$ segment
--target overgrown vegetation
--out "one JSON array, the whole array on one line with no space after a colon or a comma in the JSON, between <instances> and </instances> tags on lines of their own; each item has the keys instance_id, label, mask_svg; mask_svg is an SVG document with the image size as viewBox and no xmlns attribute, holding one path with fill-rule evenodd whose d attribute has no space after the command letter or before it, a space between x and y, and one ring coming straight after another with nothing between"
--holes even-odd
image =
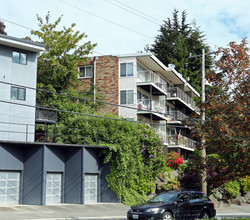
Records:
<instances>
[{"instance_id":1,"label":"overgrown vegetation","mask_svg":"<svg viewBox=\"0 0 250 220\"><path fill-rule=\"evenodd\" d=\"M111 172L107 177L109 186L125 204L134 204L145 200L147 195L155 190L155 179L158 174L164 172L165 167L165 161L162 149L163 145L160 139L149 125L138 123L125 121L113 115L100 116L96 111L101 105L90 100L86 93L80 94L77 89L78 79L77 65L79 61L85 62L82 57L89 54L95 45L88 42L82 45L78 45L86 35L73 30L74 24L69 28L64 28L60 31L56 30L61 20L60 16L53 25L49 22L50 14L46 15L46 22L44 23L41 17L37 16L39 23L40 30L31 33L38 36L45 45L45 52L38 57L38 88L51 91L47 93L41 89L37 95L39 104L63 110L58 112L58 119L56 132L54 138L55 142L64 143L94 145L104 145L109 147L109 150L103 150L102 155L105 163L111 163ZM48 135L54 136L53 128L51 128ZM87 116L95 114L97 117ZM76 112L79 114L72 114ZM116 118L116 120L109 118Z\"/></svg>"},{"instance_id":2,"label":"overgrown vegetation","mask_svg":"<svg viewBox=\"0 0 250 220\"><path fill-rule=\"evenodd\" d=\"M82 139L78 139L78 144L101 145L109 146L109 150L102 151L105 163L111 162L111 172L107 177L110 188L114 191L124 204L134 204L140 202L145 201L147 195L155 191L155 180L157 175L165 171L165 159L162 150L163 145L160 138L155 133L153 129L148 125L133 122L89 117L83 116L74 116L67 120L67 125L76 129L79 129L79 137L87 137ZM64 139L61 139L62 142L67 141L68 136L65 134L69 131L65 130L63 135ZM70 142L76 143L72 133ZM112 115L104 115L107 117L116 117Z\"/></svg>"}]
</instances>

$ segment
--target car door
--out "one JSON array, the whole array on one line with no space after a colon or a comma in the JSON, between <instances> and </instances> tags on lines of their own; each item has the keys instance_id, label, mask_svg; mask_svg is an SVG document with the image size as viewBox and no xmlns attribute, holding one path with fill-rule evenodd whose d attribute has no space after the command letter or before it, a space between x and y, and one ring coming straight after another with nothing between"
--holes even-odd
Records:
<instances>
[{"instance_id":1,"label":"car door","mask_svg":"<svg viewBox=\"0 0 250 220\"><path fill-rule=\"evenodd\" d=\"M190 202L191 216L194 217L198 217L200 216L204 206L204 202L202 198L203 196L203 194L198 192L197 193L193 193L189 196L191 196Z\"/></svg>"},{"instance_id":2,"label":"car door","mask_svg":"<svg viewBox=\"0 0 250 220\"><path fill-rule=\"evenodd\" d=\"M190 201L189 202L190 198L190 197L188 193L181 193L178 197L176 201L178 208L178 217L181 218L187 218L191 217L192 212L191 214Z\"/></svg>"}]
</instances>

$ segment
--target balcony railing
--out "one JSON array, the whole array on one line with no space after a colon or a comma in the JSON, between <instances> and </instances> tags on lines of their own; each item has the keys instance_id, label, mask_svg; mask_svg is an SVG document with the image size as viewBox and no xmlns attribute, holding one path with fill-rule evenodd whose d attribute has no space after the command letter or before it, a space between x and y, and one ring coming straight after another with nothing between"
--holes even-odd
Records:
<instances>
[{"instance_id":1,"label":"balcony railing","mask_svg":"<svg viewBox=\"0 0 250 220\"><path fill-rule=\"evenodd\" d=\"M181 135L171 135L169 136L168 134L167 141L168 146L175 146L177 145L193 149L195 149L196 143L195 141L191 139Z\"/></svg>"},{"instance_id":2,"label":"balcony railing","mask_svg":"<svg viewBox=\"0 0 250 220\"><path fill-rule=\"evenodd\" d=\"M55 123L57 120L57 112L44 109L37 108L36 111L36 121L47 122Z\"/></svg>"},{"instance_id":3,"label":"balcony railing","mask_svg":"<svg viewBox=\"0 0 250 220\"><path fill-rule=\"evenodd\" d=\"M137 78L138 78L140 82L147 83L152 83L157 87L164 91L165 93L167 90L167 84L165 80L160 77L160 76L149 70L144 70L146 71L138 71L137 74Z\"/></svg>"},{"instance_id":4,"label":"balcony railing","mask_svg":"<svg viewBox=\"0 0 250 220\"><path fill-rule=\"evenodd\" d=\"M164 105L163 105L160 103L154 100L146 99L138 99L137 101L138 105L138 109L139 111L141 110L152 111L156 112L165 113L165 109Z\"/></svg>"},{"instance_id":5,"label":"balcony railing","mask_svg":"<svg viewBox=\"0 0 250 220\"><path fill-rule=\"evenodd\" d=\"M170 88L168 91L168 96L166 97L170 98L177 97L175 98L180 98L182 100L188 105L195 109L197 108L195 102L183 91L179 88L177 87L172 87L174 88Z\"/></svg>"},{"instance_id":6,"label":"balcony railing","mask_svg":"<svg viewBox=\"0 0 250 220\"><path fill-rule=\"evenodd\" d=\"M189 117L183 113L179 111L173 111L169 113L166 113L166 117L167 117L169 121L184 121Z\"/></svg>"}]
</instances>

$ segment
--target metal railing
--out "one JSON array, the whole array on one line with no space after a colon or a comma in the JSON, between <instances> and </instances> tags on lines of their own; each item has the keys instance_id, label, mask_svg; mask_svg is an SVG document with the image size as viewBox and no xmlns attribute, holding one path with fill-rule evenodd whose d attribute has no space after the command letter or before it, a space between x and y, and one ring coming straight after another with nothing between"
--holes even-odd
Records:
<instances>
[{"instance_id":1,"label":"metal railing","mask_svg":"<svg viewBox=\"0 0 250 220\"><path fill-rule=\"evenodd\" d=\"M177 110L173 111L168 113L166 113L166 118L167 116L168 121L185 121L188 117L188 116L181 112Z\"/></svg>"},{"instance_id":2,"label":"metal railing","mask_svg":"<svg viewBox=\"0 0 250 220\"><path fill-rule=\"evenodd\" d=\"M173 88L169 88L167 94L168 96L166 97L171 98L175 98L173 97L180 98L182 100L188 105L195 109L197 108L195 103L184 91L177 87L171 87Z\"/></svg>"},{"instance_id":3,"label":"metal railing","mask_svg":"<svg viewBox=\"0 0 250 220\"><path fill-rule=\"evenodd\" d=\"M183 146L188 148L195 149L196 143L197 142L187 137L180 135L168 135L167 138L167 142L168 146L177 146L175 145Z\"/></svg>"},{"instance_id":4,"label":"metal railing","mask_svg":"<svg viewBox=\"0 0 250 220\"><path fill-rule=\"evenodd\" d=\"M144 70L146 71L138 71L137 74L137 78L138 78L140 82L147 83L152 83L157 87L164 91L165 93L167 90L167 85L166 81L152 71L148 70Z\"/></svg>"},{"instance_id":5,"label":"metal railing","mask_svg":"<svg viewBox=\"0 0 250 220\"><path fill-rule=\"evenodd\" d=\"M36 121L44 121L44 122L48 121L53 122L55 123L57 120L57 112L49 110L38 108L36 108Z\"/></svg>"},{"instance_id":6,"label":"metal railing","mask_svg":"<svg viewBox=\"0 0 250 220\"><path fill-rule=\"evenodd\" d=\"M164 105L161 104L161 103L154 100L146 99L139 99L137 100L138 106L137 104L138 111L142 110L155 111L153 112L165 113L165 109Z\"/></svg>"}]
</instances>

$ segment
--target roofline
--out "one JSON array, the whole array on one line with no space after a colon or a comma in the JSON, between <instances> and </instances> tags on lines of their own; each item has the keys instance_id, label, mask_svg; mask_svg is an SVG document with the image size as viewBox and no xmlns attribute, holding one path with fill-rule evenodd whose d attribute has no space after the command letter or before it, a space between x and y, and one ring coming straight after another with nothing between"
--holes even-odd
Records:
<instances>
[{"instance_id":1,"label":"roofline","mask_svg":"<svg viewBox=\"0 0 250 220\"><path fill-rule=\"evenodd\" d=\"M185 80L180 73L177 72L174 68L166 67L165 64L162 63L157 57L152 54L151 53L151 58L160 65L163 69L167 71L171 71L186 85L196 96L200 97L200 94Z\"/></svg>"},{"instance_id":2,"label":"roofline","mask_svg":"<svg viewBox=\"0 0 250 220\"><path fill-rule=\"evenodd\" d=\"M6 144L21 145L32 146L30 145L39 146L47 146L70 147L75 147L94 148L103 149L107 149L110 147L103 145L89 145L73 144L54 143L46 142L34 142L18 141L1 140L0 141L0 145L2 144Z\"/></svg>"},{"instance_id":3,"label":"roofline","mask_svg":"<svg viewBox=\"0 0 250 220\"><path fill-rule=\"evenodd\" d=\"M151 53L133 53L133 54L115 55L108 55L111 56L115 56L119 58L126 57L149 57L157 63L163 70L168 71L172 71L187 87L198 97L200 97L200 94L184 79L181 74L177 72L174 68L166 67L156 56ZM102 55L105 56L109 56L107 55ZM102 57L101 55L100 57Z\"/></svg>"},{"instance_id":4,"label":"roofline","mask_svg":"<svg viewBox=\"0 0 250 220\"><path fill-rule=\"evenodd\" d=\"M38 43L26 40L19 38L14 37L6 35L0 34L0 44L3 45L12 47L27 50L33 52L40 52L45 50L45 45L43 44Z\"/></svg>"}]
</instances>

